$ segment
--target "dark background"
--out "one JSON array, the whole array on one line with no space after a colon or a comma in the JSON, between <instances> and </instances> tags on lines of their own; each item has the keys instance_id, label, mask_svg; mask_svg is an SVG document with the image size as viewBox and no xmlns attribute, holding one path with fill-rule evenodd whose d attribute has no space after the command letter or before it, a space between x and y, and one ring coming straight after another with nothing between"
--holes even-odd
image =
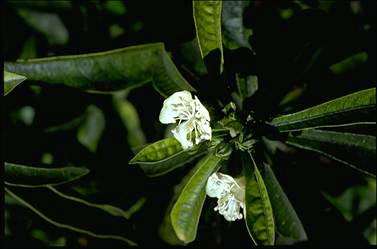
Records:
<instances>
[{"instance_id":1,"label":"dark background","mask_svg":"<svg viewBox=\"0 0 377 249\"><path fill-rule=\"evenodd\" d=\"M376 86L376 1L337 1L326 11L318 1L300 1L306 8L293 1L254 1L244 12L244 25L254 31L250 41L256 55L245 49L231 50L225 49L225 70L258 75L259 90L250 103L252 109L267 119L285 110L277 105L284 95L293 89L304 87L304 94L292 104L290 111L299 110L352 92ZM22 85L4 99L4 161L32 165L43 165L42 156L46 151L53 155L53 165L78 165L90 168L91 172L83 181L94 182L95 192L87 196L91 201L109 203L122 207L128 207L143 195L147 200L143 208L132 217L129 228L124 234L146 247L161 247L166 245L158 236L157 230L173 192L172 186L176 185L190 166L175 171L161 177L151 179L144 176L141 170L127 164L133 155L127 143L127 133L113 106L111 96L90 94L63 87L45 87L33 88L28 85ZM203 91L203 95L224 95L228 86L219 79L204 75L194 78L184 68L185 59L180 51L180 44L195 39L195 31L192 15L192 3L188 1L125 1L126 12L120 15L105 8L105 1L71 1L68 8L55 4L45 7L18 1L6 1L5 6L3 46L5 62L19 59L27 41L32 36L36 45L32 48L36 57L88 53L153 42L164 42L176 65L191 84ZM310 240L300 245L364 245L368 243L363 234L365 223L375 216L375 205L360 218L349 222L322 196L323 191L337 196L350 186L363 184L364 178L350 169L312 153L291 148L288 152L278 151L274 160L278 166L274 168L276 175L302 221ZM6 247L36 247L48 245L48 241L32 234L35 229L43 230L51 240L64 236L67 246L120 247L124 244L109 240L100 240L58 229L20 206L6 205L5 209L9 212L9 227L11 234L5 237ZM206 201L196 240L191 246L235 246L248 247L251 243L243 221L228 223L211 211L214 205L212 201ZM90 152L77 142L74 131L47 134L43 131L48 127L69 121L84 111L88 104L95 104L105 113L106 127L95 154ZM141 88L130 91L129 99L136 107L148 143L161 139L165 128L157 121L163 98L148 84ZM51 13L57 13L68 30L69 38L65 44L51 44L45 36L28 25L17 12L20 7ZM368 61L341 75L333 75L328 66L364 50L368 55ZM24 106L34 107L35 115L32 125L23 124L14 113ZM75 220L75 212L65 208L63 203L52 207L63 211L59 214L69 220ZM116 38L112 37L108 27L115 23L124 29L124 33ZM104 225L95 213L87 221L94 227ZM282 10L291 9L291 17L282 18ZM318 56L313 59L316 50Z\"/></svg>"}]
</instances>

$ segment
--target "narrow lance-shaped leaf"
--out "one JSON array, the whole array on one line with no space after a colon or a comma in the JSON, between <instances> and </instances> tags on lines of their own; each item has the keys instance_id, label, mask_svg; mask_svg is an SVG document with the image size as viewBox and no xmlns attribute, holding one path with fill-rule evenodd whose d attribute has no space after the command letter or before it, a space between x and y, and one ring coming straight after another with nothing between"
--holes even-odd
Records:
<instances>
[{"instance_id":1,"label":"narrow lance-shaped leaf","mask_svg":"<svg viewBox=\"0 0 377 249\"><path fill-rule=\"evenodd\" d=\"M140 123L139 117L137 111L130 101L126 100L127 92L120 92L113 95L113 102L114 106L118 113L124 125L127 130L128 143L132 148L141 146L145 144L146 140L142 129Z\"/></svg>"},{"instance_id":2,"label":"narrow lance-shaped leaf","mask_svg":"<svg viewBox=\"0 0 377 249\"><path fill-rule=\"evenodd\" d=\"M93 105L89 105L87 109L85 114L85 118L78 128L77 134L77 138L80 143L86 147L89 151L94 152L96 151L99 142L103 132L105 128L105 118L103 112L97 107Z\"/></svg>"},{"instance_id":3,"label":"narrow lance-shaped leaf","mask_svg":"<svg viewBox=\"0 0 377 249\"><path fill-rule=\"evenodd\" d=\"M89 170L86 168L73 167L53 168L48 168L34 167L16 164L5 162L4 165L5 185L11 185L25 187L42 187L48 185L57 185L69 182L77 179L89 173Z\"/></svg>"},{"instance_id":4,"label":"narrow lance-shaped leaf","mask_svg":"<svg viewBox=\"0 0 377 249\"><path fill-rule=\"evenodd\" d=\"M376 120L375 116L376 98L376 88L370 88L338 98L310 108L291 114L284 115L273 119L270 123L281 131L290 131L306 129L306 128L339 126L350 123L363 122L372 122Z\"/></svg>"},{"instance_id":5,"label":"narrow lance-shaped leaf","mask_svg":"<svg viewBox=\"0 0 377 249\"><path fill-rule=\"evenodd\" d=\"M63 132L75 129L77 129L81 124L82 126L86 119L87 119L88 109L87 110L78 116L66 122L56 125L48 127L43 131L47 133L59 132Z\"/></svg>"},{"instance_id":6,"label":"narrow lance-shaped leaf","mask_svg":"<svg viewBox=\"0 0 377 249\"><path fill-rule=\"evenodd\" d=\"M310 129L311 130L306 130L297 135L291 134L288 138L286 142L291 145L304 149L314 151L322 154L328 157L343 163L365 174L375 176L376 172L376 137L374 136L340 132L320 130Z\"/></svg>"},{"instance_id":7,"label":"narrow lance-shaped leaf","mask_svg":"<svg viewBox=\"0 0 377 249\"><path fill-rule=\"evenodd\" d=\"M11 92L15 87L25 80L26 80L26 77L24 76L13 73L12 73L5 71L4 72L4 96L5 96Z\"/></svg>"},{"instance_id":8,"label":"narrow lance-shaped leaf","mask_svg":"<svg viewBox=\"0 0 377 249\"><path fill-rule=\"evenodd\" d=\"M264 164L263 176L264 182L266 186L272 206L275 221L276 229L277 233L276 244L287 245L295 243L301 241L307 240L307 236L303 226L293 207L288 199L286 195L275 176L271 168L268 164Z\"/></svg>"},{"instance_id":9,"label":"narrow lance-shaped leaf","mask_svg":"<svg viewBox=\"0 0 377 249\"><path fill-rule=\"evenodd\" d=\"M186 174L178 185L174 187L174 191L173 195L165 212L165 214L162 223L159 228L159 234L165 242L166 242L171 245L184 245L185 243L178 238L173 228L170 215L173 207L181 193L183 188L184 188L193 175L197 170L199 166L199 164L198 164L193 168Z\"/></svg>"},{"instance_id":10,"label":"narrow lance-shaped leaf","mask_svg":"<svg viewBox=\"0 0 377 249\"><path fill-rule=\"evenodd\" d=\"M57 227L101 239L106 239L119 240L129 245L136 246L135 242L125 237L125 231L130 230L124 220L113 216L106 212L86 205L81 205L77 202L69 201L63 198L46 188L37 188L29 189L7 186L4 191L17 201L32 211L44 220ZM65 212L57 212L47 203L52 203L61 210ZM91 217L96 216L95 222Z\"/></svg>"},{"instance_id":11,"label":"narrow lance-shaped leaf","mask_svg":"<svg viewBox=\"0 0 377 249\"><path fill-rule=\"evenodd\" d=\"M8 71L24 75L30 80L37 81L52 85L61 85L78 88L92 92L107 92L138 87L148 82L153 82L153 86L162 96L166 97L177 91L185 90L196 91L187 82L179 72L165 50L163 43L150 44L134 46L102 52L78 55L73 55L41 58L15 62L6 62L3 67Z\"/></svg>"},{"instance_id":12,"label":"narrow lance-shaped leaf","mask_svg":"<svg viewBox=\"0 0 377 249\"><path fill-rule=\"evenodd\" d=\"M164 217L162 223L159 228L159 234L163 240L169 244L174 245L184 245L185 243L178 238L173 228L170 216L171 211L174 205L183 189L196 171L197 171L198 164L197 163L196 167L192 168L189 173L185 175L181 182L176 186L174 188L174 192L173 197L172 197L167 209L166 209ZM219 137L224 134L227 135L228 131L227 130L213 129L213 137Z\"/></svg>"},{"instance_id":13,"label":"narrow lance-shaped leaf","mask_svg":"<svg viewBox=\"0 0 377 249\"><path fill-rule=\"evenodd\" d=\"M368 135L372 135L376 134L376 130L377 126L376 127L376 122L360 122L356 123L352 123L343 125L342 126L330 127L323 128L324 130L328 130L332 131L350 133L361 134Z\"/></svg>"},{"instance_id":14,"label":"narrow lance-shaped leaf","mask_svg":"<svg viewBox=\"0 0 377 249\"><path fill-rule=\"evenodd\" d=\"M207 55L214 50L219 49L221 58L220 59L220 73L222 70L224 61L223 54L221 28L222 1L193 1L193 12L194 20L199 47L203 59Z\"/></svg>"},{"instance_id":15,"label":"narrow lance-shaped leaf","mask_svg":"<svg viewBox=\"0 0 377 249\"><path fill-rule=\"evenodd\" d=\"M193 160L204 153L205 153L208 147L208 143L202 143L193 147L192 149L187 150L183 150L179 141L172 137L167 138L154 143L143 148L135 157L130 160L129 164L139 164L142 169L147 175L152 177L161 175L169 172Z\"/></svg>"},{"instance_id":16,"label":"narrow lance-shaped leaf","mask_svg":"<svg viewBox=\"0 0 377 249\"><path fill-rule=\"evenodd\" d=\"M174 205L170 214L172 225L178 239L186 243L194 241L196 237L197 228L199 223L199 220L206 195L206 185L208 177L214 172L218 170L221 165L221 162L229 157L231 150L230 146L227 144L221 144L222 148L222 153L217 153L216 149L201 159L197 164L191 176L187 181Z\"/></svg>"},{"instance_id":17,"label":"narrow lance-shaped leaf","mask_svg":"<svg viewBox=\"0 0 377 249\"><path fill-rule=\"evenodd\" d=\"M274 245L275 239L275 225L273 213L268 192L264 183L263 179L251 154L244 152L241 155L246 183L245 188L245 216L246 226L250 236L256 245Z\"/></svg>"},{"instance_id":18,"label":"narrow lance-shaped leaf","mask_svg":"<svg viewBox=\"0 0 377 249\"><path fill-rule=\"evenodd\" d=\"M368 58L368 54L365 52L360 52L337 63L330 66L330 69L334 74L339 75L343 74L348 71L349 71L366 62Z\"/></svg>"},{"instance_id":19,"label":"narrow lance-shaped leaf","mask_svg":"<svg viewBox=\"0 0 377 249\"><path fill-rule=\"evenodd\" d=\"M106 212L111 215L119 217L122 217L128 220L130 218L134 211L135 207L139 207L145 202L145 198L141 198L135 205L137 204L137 206L133 206L131 208L133 209L125 210L124 210L118 207L112 205L106 204L102 204L92 203L83 199L73 196L68 195L61 192L52 186L48 185L46 187L59 196L70 201L76 202L87 206L100 209Z\"/></svg>"}]
</instances>

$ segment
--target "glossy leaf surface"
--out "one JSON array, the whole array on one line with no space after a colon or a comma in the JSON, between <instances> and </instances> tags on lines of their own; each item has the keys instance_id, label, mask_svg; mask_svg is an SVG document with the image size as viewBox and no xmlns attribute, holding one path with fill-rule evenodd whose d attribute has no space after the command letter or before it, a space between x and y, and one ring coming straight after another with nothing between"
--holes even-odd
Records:
<instances>
[{"instance_id":1,"label":"glossy leaf surface","mask_svg":"<svg viewBox=\"0 0 377 249\"><path fill-rule=\"evenodd\" d=\"M53 168L48 168L34 167L16 164L4 162L4 167L5 183L8 185L20 186L25 187L40 187L48 185L57 185L69 182L77 179L89 173L89 170L86 168L73 167Z\"/></svg>"},{"instance_id":2,"label":"glossy leaf surface","mask_svg":"<svg viewBox=\"0 0 377 249\"><path fill-rule=\"evenodd\" d=\"M61 56L33 59L15 62L6 62L4 68L8 71L24 75L30 80L37 81L42 84L57 85L62 85L77 88L91 92L107 92L138 87L148 82L152 82L156 90L162 95L166 97L177 91L186 90L195 91L186 81L179 72L165 50L163 43L154 43L129 47L102 52L88 54Z\"/></svg>"},{"instance_id":3,"label":"glossy leaf surface","mask_svg":"<svg viewBox=\"0 0 377 249\"><path fill-rule=\"evenodd\" d=\"M268 164L264 164L263 177L266 188L268 192L272 207L275 220L276 229L277 233L276 244L287 245L307 240L307 236L303 226L292 205L286 195L275 176L271 168Z\"/></svg>"},{"instance_id":4,"label":"glossy leaf surface","mask_svg":"<svg viewBox=\"0 0 377 249\"><path fill-rule=\"evenodd\" d=\"M3 71L4 75L4 96L5 96L11 92L15 87L25 80L26 80L26 77L24 76L13 73L7 72L8 71Z\"/></svg>"},{"instance_id":5,"label":"glossy leaf surface","mask_svg":"<svg viewBox=\"0 0 377 249\"><path fill-rule=\"evenodd\" d=\"M343 125L345 124L359 122L372 122L376 120L375 114L376 98L376 88L370 88L338 98L310 108L291 114L284 115L273 119L271 124L276 127L281 131L291 131L317 127L327 127Z\"/></svg>"},{"instance_id":6,"label":"glossy leaf surface","mask_svg":"<svg viewBox=\"0 0 377 249\"><path fill-rule=\"evenodd\" d=\"M223 62L224 64L222 42L221 25L222 1L193 1L193 13L196 31L200 51L203 58L207 56L210 52L214 50L219 49L221 55L220 68L222 72Z\"/></svg>"},{"instance_id":7,"label":"glossy leaf surface","mask_svg":"<svg viewBox=\"0 0 377 249\"><path fill-rule=\"evenodd\" d=\"M213 151L201 159L197 164L192 173L192 176L188 179L172 209L170 216L173 228L178 238L185 243L191 242L196 239L196 234L202 209L206 195L206 185L208 177L221 166L220 162L228 158L226 156L222 156Z\"/></svg>"},{"instance_id":8,"label":"glossy leaf surface","mask_svg":"<svg viewBox=\"0 0 377 249\"><path fill-rule=\"evenodd\" d=\"M306 130L297 135L290 135L288 138L287 143L303 149L310 150L320 153L328 157L343 163L353 168L366 174L376 175L376 137L374 136L340 132L319 130L312 129L310 130Z\"/></svg>"},{"instance_id":9,"label":"glossy leaf surface","mask_svg":"<svg viewBox=\"0 0 377 249\"><path fill-rule=\"evenodd\" d=\"M252 156L248 153L244 152L241 156L244 170L244 174L246 182L245 189L245 218L246 226L251 237L256 245L274 245L275 241L275 225L273 213L269 196L263 179Z\"/></svg>"}]
</instances>

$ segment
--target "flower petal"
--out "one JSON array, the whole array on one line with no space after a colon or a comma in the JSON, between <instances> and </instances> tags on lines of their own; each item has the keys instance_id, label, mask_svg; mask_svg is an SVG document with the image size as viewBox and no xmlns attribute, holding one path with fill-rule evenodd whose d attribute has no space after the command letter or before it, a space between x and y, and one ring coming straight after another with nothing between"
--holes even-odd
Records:
<instances>
[{"instance_id":1,"label":"flower petal","mask_svg":"<svg viewBox=\"0 0 377 249\"><path fill-rule=\"evenodd\" d=\"M197 97L198 96L195 96L196 108L197 112L199 113L201 117L203 117L208 121L210 121L210 118L208 110L205 108Z\"/></svg>"},{"instance_id":2,"label":"flower petal","mask_svg":"<svg viewBox=\"0 0 377 249\"><path fill-rule=\"evenodd\" d=\"M224 182L220 180L216 172L208 178L206 188L206 192L209 197L216 198L214 197L219 198L224 194L230 190L230 186Z\"/></svg>"},{"instance_id":3,"label":"flower petal","mask_svg":"<svg viewBox=\"0 0 377 249\"><path fill-rule=\"evenodd\" d=\"M173 94L166 99L164 101L162 109L160 113L159 118L160 122L164 124L174 123L176 122L176 118L184 111L188 108L190 107L190 103L193 100L190 92L185 90L183 91L177 92Z\"/></svg>"},{"instance_id":4,"label":"flower petal","mask_svg":"<svg viewBox=\"0 0 377 249\"><path fill-rule=\"evenodd\" d=\"M172 132L174 136L181 144L183 149L187 149L193 146L192 140L188 139L188 136L194 129L190 121L185 121L187 122L182 122L182 123L172 130Z\"/></svg>"},{"instance_id":5,"label":"flower petal","mask_svg":"<svg viewBox=\"0 0 377 249\"><path fill-rule=\"evenodd\" d=\"M228 221L234 221L238 219L242 219L243 216L240 210L240 208L244 209L244 203L243 191L241 187L237 183L234 178L228 175L216 172L214 173L208 178L206 188L206 192L208 196L218 198L217 205L214 210L219 212Z\"/></svg>"},{"instance_id":6,"label":"flower petal","mask_svg":"<svg viewBox=\"0 0 377 249\"><path fill-rule=\"evenodd\" d=\"M207 195L213 198L215 197L218 198L222 197L225 193L230 192L232 185L236 184L235 180L231 177L231 176L216 172L217 173L214 173L208 178L206 187L206 191Z\"/></svg>"}]
</instances>

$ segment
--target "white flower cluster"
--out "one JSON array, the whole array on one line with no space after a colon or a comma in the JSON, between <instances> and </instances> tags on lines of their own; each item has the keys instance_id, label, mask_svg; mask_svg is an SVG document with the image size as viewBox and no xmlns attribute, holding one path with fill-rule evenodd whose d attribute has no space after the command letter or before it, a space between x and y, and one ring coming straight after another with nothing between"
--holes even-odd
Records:
<instances>
[{"instance_id":1,"label":"white flower cluster","mask_svg":"<svg viewBox=\"0 0 377 249\"><path fill-rule=\"evenodd\" d=\"M209 123L210 119L208 111L201 103L197 97L193 99L190 92L184 90L173 94L164 101L162 109L160 113L159 119L161 123L166 124L174 123L178 122L177 126L172 131L174 136L181 144L183 149L190 149L193 145L192 138L192 134L194 130L195 145L199 143L203 140L211 140L212 135L212 131Z\"/></svg>"},{"instance_id":2,"label":"white flower cluster","mask_svg":"<svg viewBox=\"0 0 377 249\"><path fill-rule=\"evenodd\" d=\"M243 217L242 213L240 212L240 208L244 209L244 190L231 176L224 174L215 172L208 179L206 187L206 192L208 196L214 198L218 198L217 205L214 210L219 212L228 221L234 221L238 219L242 219Z\"/></svg>"}]
</instances>

